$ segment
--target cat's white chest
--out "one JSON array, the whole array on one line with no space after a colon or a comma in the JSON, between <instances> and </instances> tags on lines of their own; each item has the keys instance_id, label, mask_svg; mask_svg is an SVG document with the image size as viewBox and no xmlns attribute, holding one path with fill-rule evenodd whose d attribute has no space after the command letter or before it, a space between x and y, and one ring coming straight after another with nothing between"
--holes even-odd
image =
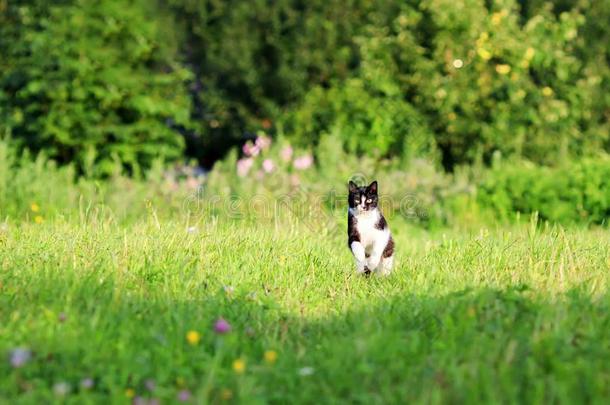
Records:
<instances>
[{"instance_id":1,"label":"cat's white chest","mask_svg":"<svg viewBox=\"0 0 610 405\"><path fill-rule=\"evenodd\" d=\"M380 219L380 214L376 211L362 213L355 215L356 223L356 228L360 236L360 241L367 253L373 249L375 245L380 245L381 243L384 247L388 240L389 234L389 229L378 229L377 225Z\"/></svg>"}]
</instances>

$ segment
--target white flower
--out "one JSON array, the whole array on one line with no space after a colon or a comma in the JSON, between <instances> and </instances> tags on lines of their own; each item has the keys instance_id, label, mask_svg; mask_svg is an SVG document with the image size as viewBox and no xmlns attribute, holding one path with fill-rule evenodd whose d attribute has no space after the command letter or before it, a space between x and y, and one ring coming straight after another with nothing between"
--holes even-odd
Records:
<instances>
[{"instance_id":1,"label":"white flower","mask_svg":"<svg viewBox=\"0 0 610 405\"><path fill-rule=\"evenodd\" d=\"M70 385L66 382L58 382L53 386L53 390L56 395L59 396L64 396L70 393L71 389Z\"/></svg>"},{"instance_id":2,"label":"white flower","mask_svg":"<svg viewBox=\"0 0 610 405\"><path fill-rule=\"evenodd\" d=\"M314 368L312 367L303 367L297 371L300 376L309 376L313 374L314 372Z\"/></svg>"}]
</instances>

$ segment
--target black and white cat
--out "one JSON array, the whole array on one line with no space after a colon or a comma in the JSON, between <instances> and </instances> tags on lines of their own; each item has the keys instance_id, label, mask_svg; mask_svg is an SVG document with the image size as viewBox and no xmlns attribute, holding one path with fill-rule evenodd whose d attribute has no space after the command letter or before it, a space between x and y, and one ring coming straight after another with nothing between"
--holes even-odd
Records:
<instances>
[{"instance_id":1,"label":"black and white cat","mask_svg":"<svg viewBox=\"0 0 610 405\"><path fill-rule=\"evenodd\" d=\"M380 275L387 275L391 272L393 263L394 243L387 223L378 206L378 186L377 181L373 181L368 187L358 187L354 182L349 181L348 237L348 245L354 256L358 273L368 274L375 272Z\"/></svg>"}]
</instances>

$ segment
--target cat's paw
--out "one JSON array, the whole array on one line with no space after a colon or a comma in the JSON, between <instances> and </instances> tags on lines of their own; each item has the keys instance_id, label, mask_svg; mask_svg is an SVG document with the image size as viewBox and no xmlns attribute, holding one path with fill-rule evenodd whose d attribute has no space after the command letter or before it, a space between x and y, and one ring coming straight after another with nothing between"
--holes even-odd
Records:
<instances>
[{"instance_id":1,"label":"cat's paw","mask_svg":"<svg viewBox=\"0 0 610 405\"><path fill-rule=\"evenodd\" d=\"M370 273L371 270L368 268L365 261L357 261L356 264L356 270L358 274L363 274Z\"/></svg>"},{"instance_id":2,"label":"cat's paw","mask_svg":"<svg viewBox=\"0 0 610 405\"><path fill-rule=\"evenodd\" d=\"M380 263L380 256L376 255L372 255L367 259L366 266L367 267L372 271L376 270Z\"/></svg>"}]
</instances>

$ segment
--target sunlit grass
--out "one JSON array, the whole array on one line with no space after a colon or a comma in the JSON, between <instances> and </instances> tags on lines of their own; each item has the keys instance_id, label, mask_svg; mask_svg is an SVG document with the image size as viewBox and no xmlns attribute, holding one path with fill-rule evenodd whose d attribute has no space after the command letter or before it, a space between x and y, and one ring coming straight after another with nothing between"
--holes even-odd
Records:
<instances>
[{"instance_id":1,"label":"sunlit grass","mask_svg":"<svg viewBox=\"0 0 610 405\"><path fill-rule=\"evenodd\" d=\"M279 403L394 402L579 402L604 398L610 394L610 300L607 293L610 237L606 230L565 229L532 224L509 228L427 233L396 219L392 224L397 244L397 267L390 278L356 276L341 221L327 223L323 232L319 223L235 221L164 222L152 218L126 227L102 220L11 223L0 229L0 353L6 354L0 365L0 402L14 403L69 402L126 403L130 401Z\"/></svg>"}]
</instances>

